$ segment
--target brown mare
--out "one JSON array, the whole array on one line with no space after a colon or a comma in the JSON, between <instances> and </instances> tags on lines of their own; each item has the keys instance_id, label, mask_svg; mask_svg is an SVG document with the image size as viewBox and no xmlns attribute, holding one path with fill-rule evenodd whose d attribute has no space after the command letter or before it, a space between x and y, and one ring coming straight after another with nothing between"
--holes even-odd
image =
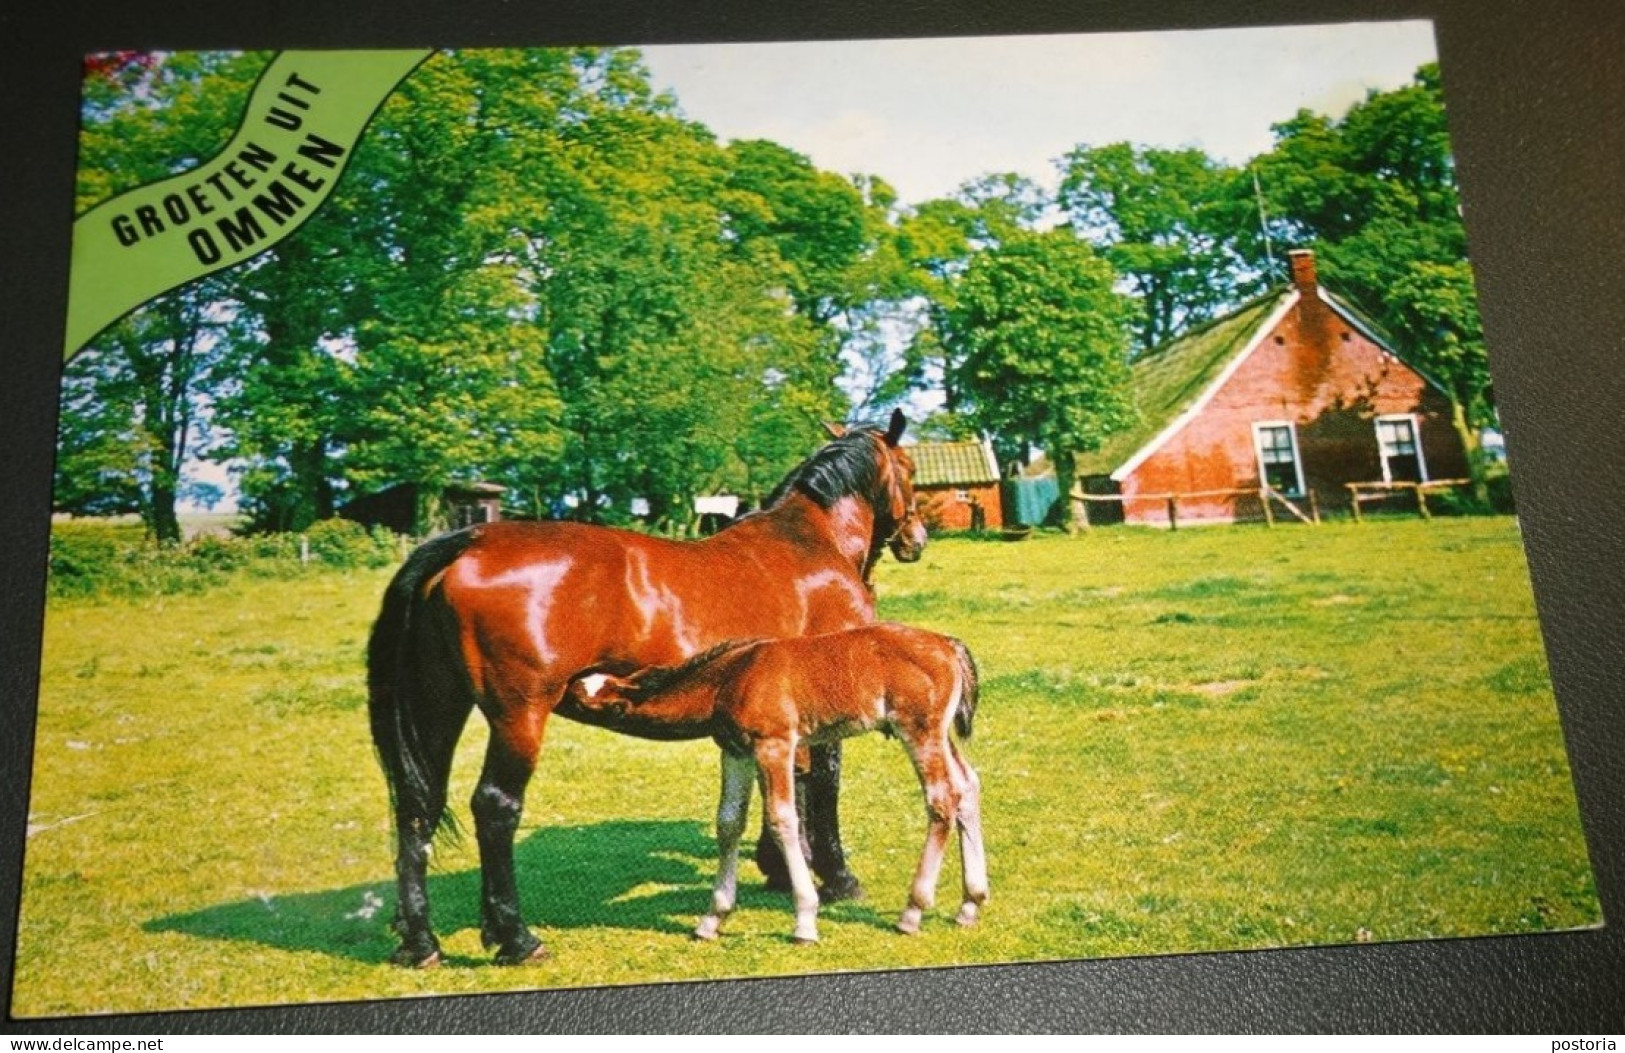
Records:
<instances>
[{"instance_id":1,"label":"brown mare","mask_svg":"<svg viewBox=\"0 0 1625 1053\"><path fill-rule=\"evenodd\" d=\"M584 670L626 671L676 663L727 640L825 633L873 621L869 571L885 546L902 562L917 560L927 539L914 507L912 460L898 444L906 422L895 412L888 427L830 428L834 439L784 478L762 510L701 541L677 541L571 522L484 524L433 539L413 552L389 586L368 646L369 709L372 734L391 792L397 835L399 965L432 966L440 952L429 919L426 867L431 836L448 821L447 785L454 748L471 710L477 705L491 728L485 760L472 800L482 879L482 937L501 963L517 963L546 955L541 942L523 923L513 862L513 840L550 713L611 727L603 714L561 701L568 682ZM857 888L840 847L836 808L840 755L832 745L814 753L806 795L812 866L834 896ZM628 733L670 739L670 733L627 726Z\"/></svg>"},{"instance_id":2,"label":"brown mare","mask_svg":"<svg viewBox=\"0 0 1625 1053\"><path fill-rule=\"evenodd\" d=\"M958 826L963 870L963 900L957 921L973 925L989 890L981 831L979 779L953 742L950 727L969 738L978 695L976 667L965 645L950 637L892 623L878 623L820 636L725 645L676 667L642 670L627 678L594 672L572 682L567 697L640 723L711 734L722 748L722 786L716 821L720 862L710 910L694 931L697 938L715 939L736 901L738 851L754 778L761 781L765 813L789 863L796 908L795 942L816 942L818 897L802 853L788 849L800 843L794 796L795 757L801 748L878 728L903 741L924 791L930 825L899 930L917 934L925 911L931 907L951 827Z\"/></svg>"}]
</instances>

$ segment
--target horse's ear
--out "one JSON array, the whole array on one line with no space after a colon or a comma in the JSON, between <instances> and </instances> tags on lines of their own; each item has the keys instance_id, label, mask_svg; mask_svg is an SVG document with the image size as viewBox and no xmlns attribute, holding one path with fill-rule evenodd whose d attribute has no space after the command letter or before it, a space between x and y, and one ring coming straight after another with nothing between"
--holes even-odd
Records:
<instances>
[{"instance_id":1,"label":"horse's ear","mask_svg":"<svg viewBox=\"0 0 1625 1053\"><path fill-rule=\"evenodd\" d=\"M844 425L837 423L828 421L824 421L821 425L831 439L838 439L845 435L847 430Z\"/></svg>"},{"instance_id":2,"label":"horse's ear","mask_svg":"<svg viewBox=\"0 0 1625 1053\"><path fill-rule=\"evenodd\" d=\"M907 425L907 420L901 409L897 408L893 411L885 437L886 443L890 446L897 446Z\"/></svg>"}]
</instances>

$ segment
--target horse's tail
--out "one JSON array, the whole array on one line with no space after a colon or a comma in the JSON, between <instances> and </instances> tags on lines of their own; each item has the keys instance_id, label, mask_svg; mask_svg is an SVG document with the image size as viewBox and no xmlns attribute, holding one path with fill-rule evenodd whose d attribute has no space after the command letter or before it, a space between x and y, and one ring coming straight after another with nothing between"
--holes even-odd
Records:
<instances>
[{"instance_id":1,"label":"horse's tail","mask_svg":"<svg viewBox=\"0 0 1625 1053\"><path fill-rule=\"evenodd\" d=\"M959 640L950 638L958 659L961 685L958 704L953 719L955 729L961 738L968 739L972 734L974 717L979 697L979 675L975 661L967 647Z\"/></svg>"},{"instance_id":2,"label":"horse's tail","mask_svg":"<svg viewBox=\"0 0 1625 1053\"><path fill-rule=\"evenodd\" d=\"M471 707L466 683L446 683L447 671L430 670L420 659L432 659L442 648L431 638L435 627L424 586L463 553L476 537L473 530L437 536L415 549L389 584L368 642L368 704L372 738L388 787L397 822L420 822L438 832L457 833L455 820L446 806L452 748ZM432 711L428 702L440 695L440 712Z\"/></svg>"}]
</instances>

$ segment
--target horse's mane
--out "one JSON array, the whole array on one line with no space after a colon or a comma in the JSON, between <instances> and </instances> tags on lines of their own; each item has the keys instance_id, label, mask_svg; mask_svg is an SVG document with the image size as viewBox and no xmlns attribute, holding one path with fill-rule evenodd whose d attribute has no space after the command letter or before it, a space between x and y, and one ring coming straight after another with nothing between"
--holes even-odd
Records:
<instances>
[{"instance_id":1,"label":"horse's mane","mask_svg":"<svg viewBox=\"0 0 1625 1053\"><path fill-rule=\"evenodd\" d=\"M787 474L764 502L763 509L771 509L793 491L804 493L826 511L841 497L856 495L871 500L879 482L879 468L870 439L883 437L884 430L875 425L858 425L828 443Z\"/></svg>"},{"instance_id":2,"label":"horse's mane","mask_svg":"<svg viewBox=\"0 0 1625 1053\"><path fill-rule=\"evenodd\" d=\"M725 641L676 665L657 667L646 667L639 670L629 678L632 685L627 691L628 700L635 703L680 686L708 669L713 662L729 652L741 650L761 642L761 637Z\"/></svg>"}]
</instances>

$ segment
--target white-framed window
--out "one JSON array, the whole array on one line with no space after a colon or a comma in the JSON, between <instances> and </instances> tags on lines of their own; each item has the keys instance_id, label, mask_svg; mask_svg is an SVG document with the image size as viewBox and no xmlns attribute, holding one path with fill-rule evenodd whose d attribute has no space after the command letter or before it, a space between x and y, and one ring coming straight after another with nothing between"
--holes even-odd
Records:
<instances>
[{"instance_id":1,"label":"white-framed window","mask_svg":"<svg viewBox=\"0 0 1625 1053\"><path fill-rule=\"evenodd\" d=\"M970 492L966 489L957 489L955 492L955 500L960 503L970 503L971 499Z\"/></svg>"},{"instance_id":2,"label":"white-framed window","mask_svg":"<svg viewBox=\"0 0 1625 1053\"><path fill-rule=\"evenodd\" d=\"M1420 430L1416 416L1408 414L1379 415L1374 421L1384 482L1427 482L1428 476L1419 437Z\"/></svg>"},{"instance_id":3,"label":"white-framed window","mask_svg":"<svg viewBox=\"0 0 1625 1053\"><path fill-rule=\"evenodd\" d=\"M1303 472L1294 424L1289 421L1262 421L1252 424L1260 479L1272 489L1286 496L1301 496L1304 492Z\"/></svg>"}]
</instances>

